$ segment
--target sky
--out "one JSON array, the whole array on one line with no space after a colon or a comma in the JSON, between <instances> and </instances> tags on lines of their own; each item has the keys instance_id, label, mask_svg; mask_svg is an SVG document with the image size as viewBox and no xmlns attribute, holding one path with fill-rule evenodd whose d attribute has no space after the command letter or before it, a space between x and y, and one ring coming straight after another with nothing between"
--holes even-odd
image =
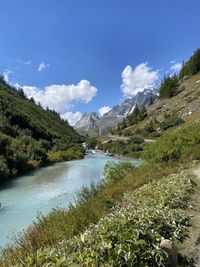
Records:
<instances>
[{"instance_id":1,"label":"sky","mask_svg":"<svg viewBox=\"0 0 200 267\"><path fill-rule=\"evenodd\" d=\"M36 101L41 103L44 108L48 107L57 111L73 125L81 116L85 112L96 111L101 116L113 106L120 103L125 98L134 96L138 92L147 88L151 89L157 86L164 75L180 71L182 61L188 59L196 49L200 47L200 36L199 32L200 20L199 12L200 8L200 1L196 0L150 0L42 0L0 0L0 72L10 84L23 88L28 97L34 97Z\"/></svg>"}]
</instances>

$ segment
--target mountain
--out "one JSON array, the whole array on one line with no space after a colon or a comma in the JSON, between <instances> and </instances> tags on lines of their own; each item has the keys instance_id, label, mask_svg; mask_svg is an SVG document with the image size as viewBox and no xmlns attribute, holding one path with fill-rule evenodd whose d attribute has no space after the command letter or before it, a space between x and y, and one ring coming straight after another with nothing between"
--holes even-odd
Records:
<instances>
[{"instance_id":1,"label":"mountain","mask_svg":"<svg viewBox=\"0 0 200 267\"><path fill-rule=\"evenodd\" d=\"M89 113L84 113L79 121L77 122L75 127L78 129L84 128L87 131L91 130L89 129L94 129L96 126L96 122L100 119L97 113L93 112Z\"/></svg>"},{"instance_id":2,"label":"mountain","mask_svg":"<svg viewBox=\"0 0 200 267\"><path fill-rule=\"evenodd\" d=\"M6 83L3 77L0 77L0 181L7 177L22 173L29 169L36 167L49 162L53 162L81 157L83 153L81 145L81 136L65 121L61 119L59 115L55 111L45 110L39 105L35 104L33 99L27 99L27 98L21 89L18 90Z\"/></svg>"},{"instance_id":3,"label":"mountain","mask_svg":"<svg viewBox=\"0 0 200 267\"><path fill-rule=\"evenodd\" d=\"M89 113L84 113L80 120L77 122L74 128L80 133L83 134L87 134L91 136L101 136L107 134L110 130L112 128L116 128L126 115L130 114L134 109L135 105L137 104L139 108L141 108L157 98L157 90L152 90L146 89L142 92L139 92L132 98L127 99L120 104L113 107L109 112L105 114L101 117L99 117L97 113L93 112Z\"/></svg>"}]
</instances>

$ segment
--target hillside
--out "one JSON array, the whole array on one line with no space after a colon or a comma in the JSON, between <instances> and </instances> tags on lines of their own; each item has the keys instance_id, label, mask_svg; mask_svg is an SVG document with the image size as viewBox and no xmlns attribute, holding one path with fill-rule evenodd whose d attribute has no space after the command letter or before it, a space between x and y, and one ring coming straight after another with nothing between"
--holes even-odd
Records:
<instances>
[{"instance_id":1,"label":"hillside","mask_svg":"<svg viewBox=\"0 0 200 267\"><path fill-rule=\"evenodd\" d=\"M165 133L171 131L175 128L184 127L193 123L200 123L200 73L180 80L176 89L176 93L173 97L161 99L161 98L156 99L151 105L146 105L145 108L144 115L142 115L142 111L136 114L139 111L134 111L123 120L113 132L114 135L110 134L100 137L98 140L98 147L113 154L118 154L136 157L140 157L145 144L154 141Z\"/></svg>"},{"instance_id":2,"label":"hillside","mask_svg":"<svg viewBox=\"0 0 200 267\"><path fill-rule=\"evenodd\" d=\"M150 122L154 122L155 130L160 131L160 124L166 120L164 119L174 116L181 118L184 122L184 123L188 124L192 122L199 122L200 120L200 73L199 73L191 77L188 77L182 80L180 80L176 94L176 95L171 98L161 99L156 100L152 105L146 107L148 116L142 121L135 125L123 129L123 133L126 135L133 133L137 129L141 129L148 125Z\"/></svg>"},{"instance_id":3,"label":"hillside","mask_svg":"<svg viewBox=\"0 0 200 267\"><path fill-rule=\"evenodd\" d=\"M83 152L80 145L81 139L79 135L67 122L60 119L59 114L50 110L45 111L40 105L36 105L33 100L28 100L22 90L17 90L5 82L3 78L1 78L0 83L0 161L0 179L1 181L7 177L22 173L29 169L39 166L46 163L82 157Z\"/></svg>"}]
</instances>

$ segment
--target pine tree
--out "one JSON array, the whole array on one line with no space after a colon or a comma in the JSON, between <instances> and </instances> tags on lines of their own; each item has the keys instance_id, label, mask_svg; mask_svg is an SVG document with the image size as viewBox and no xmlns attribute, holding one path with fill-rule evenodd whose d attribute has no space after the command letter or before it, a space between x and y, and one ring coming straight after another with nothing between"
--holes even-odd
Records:
<instances>
[{"instance_id":1,"label":"pine tree","mask_svg":"<svg viewBox=\"0 0 200 267\"><path fill-rule=\"evenodd\" d=\"M161 83L160 89L159 91L160 93L160 97L163 98L170 98L175 95L178 83L178 79L176 75L176 74L171 77L169 76L164 77L163 81Z\"/></svg>"},{"instance_id":2,"label":"pine tree","mask_svg":"<svg viewBox=\"0 0 200 267\"><path fill-rule=\"evenodd\" d=\"M191 57L190 57L189 61L184 64L181 70L179 75L179 79L181 79L185 76L189 76L197 74L200 70L200 49L197 49Z\"/></svg>"}]
</instances>

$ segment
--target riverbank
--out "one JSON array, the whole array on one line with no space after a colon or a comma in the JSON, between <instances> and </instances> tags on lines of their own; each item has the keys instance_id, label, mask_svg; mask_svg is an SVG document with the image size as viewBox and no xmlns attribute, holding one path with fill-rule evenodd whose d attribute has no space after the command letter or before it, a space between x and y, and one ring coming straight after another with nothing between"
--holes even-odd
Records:
<instances>
[{"instance_id":1,"label":"riverbank","mask_svg":"<svg viewBox=\"0 0 200 267\"><path fill-rule=\"evenodd\" d=\"M195 186L189 176L181 175L173 175L158 181L153 181L137 190L127 193L120 204L115 207L111 212L100 220L97 225L92 225L80 235L61 242L54 248L48 248L41 250L39 256L31 257L24 262L28 265L34 263L40 266L50 265L71 266L75 263L81 266L106 266L109 261L109 266L165 266L168 260L166 254L162 248L161 243L163 239L172 240L173 243L182 240L187 236L188 220L186 213L186 209L189 205L191 200L191 192L195 192Z\"/></svg>"},{"instance_id":2,"label":"riverbank","mask_svg":"<svg viewBox=\"0 0 200 267\"><path fill-rule=\"evenodd\" d=\"M91 223L96 223L111 210L112 210L115 205L122 201L125 192L134 190L149 182L154 179L157 180L174 172L174 167L170 166L163 168L163 166L159 164L144 164L138 168L134 168L130 163L122 163L116 166L111 164L107 166L107 182L102 184L101 183L95 186L92 186L90 190L84 188L79 195L75 205L71 205L67 210L57 209L52 211L49 215L40 217L37 222L28 229L22 237L17 240L18 245L16 249L9 245L4 251L4 259L1 266L11 266L21 254L20 261L27 257L27 255L36 255L38 249L48 246L53 247L65 238L65 239L69 239L85 230Z\"/></svg>"},{"instance_id":3,"label":"riverbank","mask_svg":"<svg viewBox=\"0 0 200 267\"><path fill-rule=\"evenodd\" d=\"M171 222L170 225L161 223L162 238L171 238L170 233L172 228L177 226L180 220L176 220L174 212L181 210L188 207L190 196L186 193L194 194L195 187L188 191L187 182L187 178L193 186L192 177L183 177L182 172L186 169L190 167L190 163L200 158L199 150L200 138L200 125L191 125L190 127L177 129L173 132L169 132L155 142L147 146L143 153L143 158L147 161L137 168L126 162L115 165L109 163L105 169L103 182L93 186L89 189L86 187L81 191L75 204L70 206L67 210L53 210L48 216L40 217L36 223L26 231L23 237L18 240L18 245L16 248L8 247L4 250L1 266L15 266L16 262L25 262L25 267L27 258L32 260L31 266L35 265L38 259L38 255L45 260L44 267L48 262L46 256L46 251L55 251L60 242L65 245L72 240L77 237L81 239L81 233L85 232L91 224L97 224L108 214L115 210L119 204L123 202L125 194L131 194L133 195L137 192L142 192L142 186L151 188L145 197L153 196L152 201L148 209L154 209L154 200L162 187L156 187L156 185L166 181L166 186L171 184L175 187L173 205L169 208L173 210L164 216L162 215L164 196L159 199L156 213L160 219L165 218L164 222ZM128 234L125 240L117 241L117 238L122 231L118 229L116 224L113 233L113 237L106 239L104 243L106 247L102 255L104 261L109 263L108 252L110 248L113 254L113 249L119 245L120 250L119 255L128 259L123 253L136 241L129 241L131 236ZM141 234L148 237L149 246L155 246L152 236L156 231L159 221L150 222L151 228L150 233L146 227ZM175 241L182 241L186 237L184 231L183 235L176 231L173 236ZM86 252L82 249L79 256L84 260L91 257L92 253ZM181 179L185 179L184 184L182 197L178 199L180 191ZM147 265L149 257L145 258L141 258L143 254L140 254L140 264ZM61 254L58 254L64 258L57 257L55 260L65 259L66 252L62 246ZM132 230L133 223L127 223L127 229L129 234ZM142 237L138 241L142 248L145 242ZM120 264L121 256L116 258L115 266ZM183 225L186 232L190 224ZM74 258L74 263L79 262L79 258ZM174 178L174 183L166 177ZM133 252L133 259L138 257ZM141 215L148 220L150 217ZM171 202L166 202L166 207ZM155 185L155 191L151 185ZM166 256L164 260L167 265ZM158 245L158 252L161 251ZM138 230L134 228L134 233ZM152 266L162 266L155 264ZM73 243L75 248L77 244ZM186 217L187 223L189 218ZM73 253L73 245L71 251ZM145 256L146 250L143 252Z\"/></svg>"},{"instance_id":4,"label":"riverbank","mask_svg":"<svg viewBox=\"0 0 200 267\"><path fill-rule=\"evenodd\" d=\"M81 189L83 185L89 186L91 182L98 183L102 176L104 166L108 161L119 162L120 159L113 157L108 157L103 154L98 152L98 153L86 155L84 159L51 164L47 166L39 168L16 178L9 179L0 185L0 201L2 204L2 208L0 211L0 222L1 228L0 247L4 246L6 241L13 241L13 233L17 234L37 220L36 219L38 212L47 215L53 208L60 207L66 208L69 203L74 203L74 199L76 198L76 192ZM134 164L138 165L139 161L134 161ZM10 239L6 239L8 235Z\"/></svg>"},{"instance_id":5,"label":"riverbank","mask_svg":"<svg viewBox=\"0 0 200 267\"><path fill-rule=\"evenodd\" d=\"M6 176L2 181L0 178L0 185L7 182L7 181L12 179L16 179L22 175L27 175L33 171L38 169L41 168L50 166L53 164L61 162L75 160L79 159L83 159L85 154L85 150L80 146L79 145L79 149L75 151L76 150L69 149L71 150L61 151L52 151L48 152L46 156L46 160L44 161L29 160L29 162L27 166L23 171L19 172L15 172Z\"/></svg>"}]
</instances>

